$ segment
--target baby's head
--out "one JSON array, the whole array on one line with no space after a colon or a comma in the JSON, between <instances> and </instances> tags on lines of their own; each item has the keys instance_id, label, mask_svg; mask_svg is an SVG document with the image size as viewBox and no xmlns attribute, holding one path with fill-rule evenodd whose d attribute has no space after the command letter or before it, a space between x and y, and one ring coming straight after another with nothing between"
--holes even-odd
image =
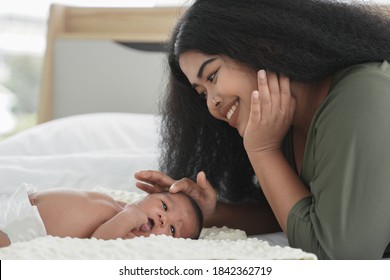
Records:
<instances>
[{"instance_id":1,"label":"baby's head","mask_svg":"<svg viewBox=\"0 0 390 280\"><path fill-rule=\"evenodd\" d=\"M148 217L148 222L138 230L133 230L133 233L138 236L149 236L150 234L161 235L161 234L168 235L178 238L187 238L198 239L203 226L203 215L197 203L190 197L184 193L180 193L172 194L167 192L150 194L135 203L139 207L144 210Z\"/></svg>"}]
</instances>

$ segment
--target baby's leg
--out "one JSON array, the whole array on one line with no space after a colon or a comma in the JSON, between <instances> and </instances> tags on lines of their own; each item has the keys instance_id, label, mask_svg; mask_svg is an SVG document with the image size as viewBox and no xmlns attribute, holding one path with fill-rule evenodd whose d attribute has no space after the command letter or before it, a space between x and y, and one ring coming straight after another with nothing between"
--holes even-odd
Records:
<instances>
[{"instance_id":1,"label":"baby's leg","mask_svg":"<svg viewBox=\"0 0 390 280\"><path fill-rule=\"evenodd\" d=\"M11 243L9 238L8 238L7 234L4 233L4 232L0 230L0 248L2 247L6 247L10 245Z\"/></svg>"}]
</instances>

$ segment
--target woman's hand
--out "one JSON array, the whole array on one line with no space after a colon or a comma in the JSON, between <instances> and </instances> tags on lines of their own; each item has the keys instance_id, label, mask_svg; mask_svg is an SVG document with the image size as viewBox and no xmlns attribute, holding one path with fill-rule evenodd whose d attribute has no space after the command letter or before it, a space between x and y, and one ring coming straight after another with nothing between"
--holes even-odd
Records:
<instances>
[{"instance_id":1,"label":"woman's hand","mask_svg":"<svg viewBox=\"0 0 390 280\"><path fill-rule=\"evenodd\" d=\"M170 191L172 193L183 192L192 197L201 209L205 220L208 220L214 213L216 209L217 201L217 193L208 181L204 172L202 171L197 174L197 179L196 183L188 178L184 178L176 182L171 186Z\"/></svg>"},{"instance_id":2,"label":"woman's hand","mask_svg":"<svg viewBox=\"0 0 390 280\"><path fill-rule=\"evenodd\" d=\"M258 90L252 93L250 116L244 134L244 146L248 154L251 153L265 152L279 150L282 141L292 123L293 117L295 110L295 99L291 96L289 79L283 75L279 77L274 73L269 72L267 73L263 70L258 71Z\"/></svg>"},{"instance_id":3,"label":"woman's hand","mask_svg":"<svg viewBox=\"0 0 390 280\"><path fill-rule=\"evenodd\" d=\"M135 178L140 181L136 183L137 187L148 193L155 193L169 190L172 193L183 192L185 193L195 200L201 209L206 221L211 215L212 216L216 209L217 199L217 193L207 180L204 172L198 172L196 183L188 178L184 178L177 181L163 173L158 171L152 171L142 171L135 174Z\"/></svg>"},{"instance_id":4,"label":"woman's hand","mask_svg":"<svg viewBox=\"0 0 390 280\"><path fill-rule=\"evenodd\" d=\"M177 182L167 175L159 171L149 170L145 171L141 171L134 174L134 177L138 180L140 181L136 182L136 187L150 194L151 193L156 193L166 191L168 191L172 184L176 183L174 182Z\"/></svg>"}]
</instances>

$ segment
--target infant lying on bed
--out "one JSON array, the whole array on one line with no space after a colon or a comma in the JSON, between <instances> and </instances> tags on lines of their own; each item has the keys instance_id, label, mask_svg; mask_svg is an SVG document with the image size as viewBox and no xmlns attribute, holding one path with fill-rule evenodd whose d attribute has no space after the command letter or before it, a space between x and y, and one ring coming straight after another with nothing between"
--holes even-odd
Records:
<instances>
[{"instance_id":1,"label":"infant lying on bed","mask_svg":"<svg viewBox=\"0 0 390 280\"><path fill-rule=\"evenodd\" d=\"M0 247L5 247L16 241L25 241L48 235L61 237L94 238L107 240L121 238L126 239L153 234L158 235L162 234L177 237L198 239L202 228L203 218L200 208L191 198L183 193L171 194L167 192L150 194L135 202L128 204L116 200L105 194L97 192L65 189L58 189L36 192L30 185L22 184L9 201L0 206Z\"/></svg>"}]
</instances>

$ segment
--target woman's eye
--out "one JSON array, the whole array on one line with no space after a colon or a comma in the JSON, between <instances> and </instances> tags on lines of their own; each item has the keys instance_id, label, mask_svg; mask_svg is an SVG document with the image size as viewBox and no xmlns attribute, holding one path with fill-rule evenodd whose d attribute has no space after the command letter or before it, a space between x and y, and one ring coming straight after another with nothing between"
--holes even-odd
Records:
<instances>
[{"instance_id":1,"label":"woman's eye","mask_svg":"<svg viewBox=\"0 0 390 280\"><path fill-rule=\"evenodd\" d=\"M207 80L211 82L213 82L214 79L219 69L217 70L207 77Z\"/></svg>"},{"instance_id":2,"label":"woman's eye","mask_svg":"<svg viewBox=\"0 0 390 280\"><path fill-rule=\"evenodd\" d=\"M208 81L213 82L214 78L215 78L216 72L214 72L214 73L208 76L207 79Z\"/></svg>"},{"instance_id":3,"label":"woman's eye","mask_svg":"<svg viewBox=\"0 0 390 280\"><path fill-rule=\"evenodd\" d=\"M175 228L172 226L170 226L171 235L174 236L175 236Z\"/></svg>"},{"instance_id":4,"label":"woman's eye","mask_svg":"<svg viewBox=\"0 0 390 280\"><path fill-rule=\"evenodd\" d=\"M167 211L168 209L167 205L162 201L162 206L164 211Z\"/></svg>"}]
</instances>

